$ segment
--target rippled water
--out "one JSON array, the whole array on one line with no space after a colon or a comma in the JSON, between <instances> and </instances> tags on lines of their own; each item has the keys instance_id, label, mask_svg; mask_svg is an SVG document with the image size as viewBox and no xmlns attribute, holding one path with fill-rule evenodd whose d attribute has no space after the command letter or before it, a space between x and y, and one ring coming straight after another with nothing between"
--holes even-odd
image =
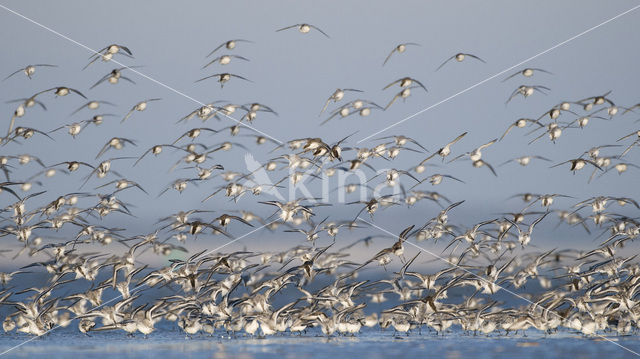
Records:
<instances>
[{"instance_id":1,"label":"rippled water","mask_svg":"<svg viewBox=\"0 0 640 359\"><path fill-rule=\"evenodd\" d=\"M477 336L455 333L439 336L432 333L415 333L396 335L393 331L367 330L356 337L333 337L328 339L313 332L300 336L287 335L258 338L241 335L230 338L227 334L199 335L187 339L182 332L167 330L155 332L146 339L141 336L129 337L120 333L95 333L90 337L78 334L67 328L52 332L47 336L33 340L5 354L3 358L98 358L143 358L157 356L163 358L363 358L369 359L410 357L415 358L508 358L512 359L561 357L576 358L609 358L638 357L623 347L635 352L640 352L640 341L638 337L607 337L608 341L599 337L587 338L569 333L564 333L547 336L534 332L508 337L496 335L488 336ZM14 334L0 336L0 353L22 343L31 337Z\"/></svg>"}]
</instances>

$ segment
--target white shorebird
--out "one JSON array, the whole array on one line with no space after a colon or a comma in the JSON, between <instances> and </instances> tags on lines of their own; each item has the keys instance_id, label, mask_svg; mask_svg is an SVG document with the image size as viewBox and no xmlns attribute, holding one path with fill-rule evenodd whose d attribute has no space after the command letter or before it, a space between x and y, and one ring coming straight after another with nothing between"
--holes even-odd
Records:
<instances>
[{"instance_id":1,"label":"white shorebird","mask_svg":"<svg viewBox=\"0 0 640 359\"><path fill-rule=\"evenodd\" d=\"M525 68L525 69L517 71L503 80L501 81L504 82L518 75L521 75L527 78L534 76L535 72L540 72L548 74L552 74L552 73L543 69L537 68Z\"/></svg>"},{"instance_id":2,"label":"white shorebird","mask_svg":"<svg viewBox=\"0 0 640 359\"><path fill-rule=\"evenodd\" d=\"M37 67L57 67L57 65L45 64L36 64L32 65L28 65L23 68L17 70L12 73L3 79L3 81L4 81L21 72L22 72L30 79L32 79L32 77L35 73Z\"/></svg>"},{"instance_id":3,"label":"white shorebird","mask_svg":"<svg viewBox=\"0 0 640 359\"><path fill-rule=\"evenodd\" d=\"M297 28L299 32L304 34L308 33L313 29L321 33L328 38L330 38L331 37L319 28L313 25L304 23L292 25L276 30L276 32L278 32L286 30L293 28Z\"/></svg>"},{"instance_id":4,"label":"white shorebird","mask_svg":"<svg viewBox=\"0 0 640 359\"><path fill-rule=\"evenodd\" d=\"M324 106L321 112L319 113L321 114L326 110L330 102L332 101L336 103L340 101L344 98L346 92L363 92L363 91L355 89L343 88L345 89L337 88L333 93L326 101Z\"/></svg>"},{"instance_id":5,"label":"white shorebird","mask_svg":"<svg viewBox=\"0 0 640 359\"><path fill-rule=\"evenodd\" d=\"M221 86L221 88L223 88L225 83L229 81L233 78L236 78L241 79L248 82L252 82L252 81L242 76L234 74L228 73L215 73L217 74L210 75L195 81L196 83L199 82L212 78L217 77L219 82Z\"/></svg>"},{"instance_id":6,"label":"white shorebird","mask_svg":"<svg viewBox=\"0 0 640 359\"><path fill-rule=\"evenodd\" d=\"M104 62L108 62L112 59L114 55L118 54L122 54L127 57L133 58L133 54L129 48L125 46L116 44L112 44L103 48L96 52L91 56L89 58L90 62L82 69L84 70L99 59L100 59Z\"/></svg>"},{"instance_id":7,"label":"white shorebird","mask_svg":"<svg viewBox=\"0 0 640 359\"><path fill-rule=\"evenodd\" d=\"M455 61L460 62L464 61L467 57L469 57L477 60L481 62L486 63L487 62L477 56L469 53L457 53L446 60L435 70L437 71L440 69L450 61L455 59Z\"/></svg>"},{"instance_id":8,"label":"white shorebird","mask_svg":"<svg viewBox=\"0 0 640 359\"><path fill-rule=\"evenodd\" d=\"M241 39L232 39L234 40L229 40L216 47L216 48L209 53L206 57L209 57L218 50L224 47L228 50L232 50L236 48L237 44L241 42L248 43L252 43L252 41Z\"/></svg>"},{"instance_id":9,"label":"white shorebird","mask_svg":"<svg viewBox=\"0 0 640 359\"><path fill-rule=\"evenodd\" d=\"M407 42L409 43L402 43L397 45L389 54L384 61L382 66L384 66L389 60L394 53L404 53L406 50L408 46L420 46L419 44L411 42Z\"/></svg>"},{"instance_id":10,"label":"white shorebird","mask_svg":"<svg viewBox=\"0 0 640 359\"><path fill-rule=\"evenodd\" d=\"M242 56L230 54L226 54L217 57L213 59L202 67L202 69L204 69L216 62L217 62L221 65L226 65L230 63L231 63L232 59L237 59L246 61L250 60Z\"/></svg>"},{"instance_id":11,"label":"white shorebird","mask_svg":"<svg viewBox=\"0 0 640 359\"><path fill-rule=\"evenodd\" d=\"M147 99L139 102L134 105L124 117L121 121L121 123L125 121L132 116L132 114L136 111L140 112L144 111L147 107L149 102L159 101L162 99L158 98L150 98L152 99Z\"/></svg>"}]
</instances>

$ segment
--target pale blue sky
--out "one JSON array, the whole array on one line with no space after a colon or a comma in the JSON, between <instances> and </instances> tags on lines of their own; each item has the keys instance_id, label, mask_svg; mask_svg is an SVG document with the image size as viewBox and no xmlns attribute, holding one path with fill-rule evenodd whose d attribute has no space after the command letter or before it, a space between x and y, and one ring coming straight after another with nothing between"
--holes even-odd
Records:
<instances>
[{"instance_id":1,"label":"pale blue sky","mask_svg":"<svg viewBox=\"0 0 640 359\"><path fill-rule=\"evenodd\" d=\"M127 65L144 65L139 71L202 102L226 100L236 103L260 102L271 106L280 116L262 115L253 124L262 131L282 140L312 136L334 141L357 130L356 141L638 5L638 1L550 1L534 2L512 1L397 1L324 1L247 1L168 4L118 1L102 2L68 1L63 3L43 1L29 2L3 0L1 4L96 50L114 42L131 48L136 59L118 58ZM385 133L410 135L433 151L466 130L470 134L454 148L460 154L501 135L518 117L537 117L562 100L576 100L613 90L610 98L624 107L640 102L636 83L639 78L637 38L640 13L635 10L520 67L541 67L553 73L501 82L511 71L414 118ZM0 110L7 120L16 107L3 101L27 96L44 89L61 85L77 88L90 98L118 103L118 107L101 109L122 116L138 101L155 97L163 98L121 125L117 117L99 127L88 127L75 141L61 132L55 134L56 141L35 137L21 146L13 144L0 149L1 154L33 153L48 164L74 159L97 163L94 157L106 140L116 135L137 140L139 146L111 154L137 156L152 145L169 142L188 129L200 125L199 120L177 126L173 123L200 105L133 73L128 74L137 84L101 85L89 92L88 88L117 64L99 62L80 72L91 52L0 8L0 36L2 77L30 63L52 63L60 67L39 70L32 81L18 75L0 84ZM473 169L466 161L447 166L442 171L464 179L468 184L444 183L438 187L422 186L426 190L437 190L455 200L468 199L459 213L465 216L464 222L485 219L494 213L522 208L516 201L505 202L506 197L519 192L560 193L582 198L598 195L638 196L639 171L632 169L622 176L612 173L588 185L589 170L574 176L565 168L548 169L549 163L537 163L525 168L512 164L498 169L498 179L484 169ZM555 146L545 138L528 147L524 131L516 132L484 152L485 159L496 166L512 157L533 153L550 158L556 163L575 157L594 145L608 144L638 128L637 115L627 115L608 122L593 120L585 130L566 131ZM137 181L153 195L130 194L138 220L121 219L134 232L150 232L149 224L174 210L198 207L203 192L210 193L208 186L154 198L170 182L191 172L165 173L170 164L161 158L148 158L135 168L116 163L113 167L130 179ZM338 86L365 90L361 96L385 106L397 90L381 90L387 83L408 75L422 81L430 92L415 91L405 103L399 101L386 112L374 112L367 118L352 117L317 126L326 117L317 117L324 101ZM240 43L232 53L250 58L250 62L236 61L223 69L249 78L253 82L231 81L222 90L215 81L193 82L222 68L218 65L201 71L207 53L224 41L234 38L248 39L254 43ZM69 114L85 101L72 95L58 100L46 95L47 112L33 108L20 123L45 130L90 117L87 109L69 118ZM435 215L438 209L424 202L415 210L392 209L378 214L376 222L394 232ZM517 86L525 83L550 87L548 96L537 94L525 100L518 96L507 107L503 103ZM273 211L243 197L238 207L223 200L207 202L203 207L230 210L246 206L266 216ZM314 24L330 35L330 40L316 32L303 35L294 30L276 33L275 29L301 22ZM215 157L230 170L244 170L243 149ZM457 52L469 52L486 60L486 65L472 60L449 64L436 73L437 65ZM79 183L62 176L47 184L49 190L76 191ZM380 66L389 52L401 41L422 44L392 58L385 67ZM407 155L392 164L397 168L407 168L422 158ZM349 206L332 211L350 219L357 210ZM16 180L33 172L32 167L16 174ZM235 124L226 122L204 124L217 128ZM261 160L269 158L262 149L254 155ZM246 229L236 226L231 232L240 236ZM637 161L639 150L626 160ZM568 231L567 239L582 234ZM87 188L101 184L93 179Z\"/></svg>"}]
</instances>

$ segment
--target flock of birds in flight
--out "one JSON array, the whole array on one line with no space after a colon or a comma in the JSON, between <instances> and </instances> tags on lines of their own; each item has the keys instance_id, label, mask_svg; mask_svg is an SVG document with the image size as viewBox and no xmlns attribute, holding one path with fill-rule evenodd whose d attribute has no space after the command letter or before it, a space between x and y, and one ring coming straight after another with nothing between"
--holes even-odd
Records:
<instances>
[{"instance_id":1,"label":"flock of birds in flight","mask_svg":"<svg viewBox=\"0 0 640 359\"><path fill-rule=\"evenodd\" d=\"M0 273L0 311L5 314L2 329L40 336L59 327L76 326L82 334L106 331L148 335L163 325L177 325L186 335L227 333L265 336L319 330L324 335L355 335L365 327L391 328L398 333L427 330L442 334L455 330L471 333L504 334L534 329L548 333L564 330L594 335L635 333L639 315L640 267L635 255L626 256L621 249L640 235L639 220L623 213L640 209L634 198L599 195L579 200L557 193L525 193L514 195L523 201L518 209L468 226L455 214L464 201L449 201L453 195L425 190L425 185L464 180L432 170L463 159L496 175L496 167L483 157L506 136L524 129L537 140L559 141L563 132L587 128L591 120L617 120L640 106L622 107L613 103L609 92L581 99L563 101L534 118L517 119L484 145L462 152L466 132L429 149L419 139L397 134L373 140L373 148L345 146L350 136L337 141L311 137L294 139L283 144L243 126L277 111L261 103L236 104L216 101L196 108L178 121L182 125L196 118L205 123L240 118L234 125L225 128L195 127L136 154L136 139L116 136L92 150L97 154L94 164L67 157L56 163L43 163L35 153L24 153L29 143L68 135L75 139L90 126L98 126L116 115L100 114L53 129L26 127L26 119L37 105L44 110L71 96L84 102L71 116L97 110L113 102L90 100L83 91L60 85L18 100L1 148L0 165L6 181L0 183L2 256L8 259L34 258L31 263L13 271ZM125 178L127 167L162 156L180 155L171 170L185 164L194 176L173 180L161 194L190 190L192 183L206 187L202 206L165 215L148 233L137 234L101 224L106 217L134 215L126 198L129 191L146 191L141 183ZM333 205L304 197L275 201L267 191L316 177L388 166L400 155L419 157L410 168L388 169L364 183L352 183L336 189L354 197L364 187L367 196L344 206L354 211L348 218L318 217L319 212ZM566 166L571 173L591 168L590 181L613 171L621 174L637 166L627 160L640 146L640 130L619 135L616 143L594 147L552 166ZM234 238L229 230L288 232L299 236L300 244L282 251L203 251L188 253L187 244L197 239ZM356 114L367 117L373 110L382 111L426 87L411 76L389 83L384 89L398 89L385 107L364 99L345 100L363 91L339 88L325 101L320 114L330 113L322 123ZM568 249L537 250L534 228L553 219L589 238L592 233L601 240L592 250ZM274 157L247 173L228 171L214 159L218 152L252 146L240 139L251 136L257 146L270 146ZM375 213L390 206L405 207L424 213L424 222L348 242L365 229L376 230ZM237 46L252 42L236 38L225 42L209 53L204 69L250 60L235 53ZM444 242L439 270L418 270L418 263L429 255L404 256L407 246L437 245ZM134 52L125 46L113 43L94 54L85 67L107 65L115 58L133 58ZM14 71L4 81L37 81L37 72L55 70L55 65L35 64ZM103 75L91 88L135 81L125 75L129 67L118 67ZM56 175L78 183L78 192L63 194L47 189L46 179ZM161 98L138 99L119 120L132 121ZM137 261L143 253L165 257L189 253L156 269ZM506 100L548 92L547 86L522 84ZM526 68L507 77L504 81L552 74L540 68ZM216 79L221 85L247 77L221 71L198 80ZM476 55L461 52L448 58L437 70L453 62L485 61ZM529 155L504 161L527 167L533 161L552 162L543 156ZM398 193L376 196L370 187L374 182L403 189ZM419 43L401 43L384 59L383 66ZM296 24L276 31L295 29L304 34L313 31L330 38L324 31L310 24ZM234 211L213 214L207 207L213 200L234 205ZM262 183L255 174L287 172L277 183ZM37 272L46 276L46 283L29 287L22 278ZM250 208L242 208L246 195L265 199ZM355 261L349 250L366 254L367 261ZM3 150L15 146L24 154L10 155ZM275 213L264 217L253 212L261 208ZM557 200L574 201L567 207L559 207ZM227 139L211 141L202 137L221 138L227 130ZM15 174L35 169L35 173L21 177ZM374 278L363 279L368 269ZM108 157L126 151L128 156ZM369 253L369 246L381 249Z\"/></svg>"}]
</instances>

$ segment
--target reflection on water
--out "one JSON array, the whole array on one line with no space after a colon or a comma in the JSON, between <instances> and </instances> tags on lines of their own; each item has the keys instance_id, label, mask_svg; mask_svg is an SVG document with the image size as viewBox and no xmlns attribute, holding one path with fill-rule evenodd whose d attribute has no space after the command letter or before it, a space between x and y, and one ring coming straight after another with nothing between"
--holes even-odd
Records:
<instances>
[{"instance_id":1,"label":"reflection on water","mask_svg":"<svg viewBox=\"0 0 640 359\"><path fill-rule=\"evenodd\" d=\"M279 358L353 358L382 359L406 357L417 358L429 357L436 358L508 358L512 359L561 357L580 358L609 358L637 357L633 352L640 352L640 342L637 337L616 337L591 339L569 333L562 333L546 336L532 332L525 335L495 336L468 335L460 333L451 333L444 336L436 336L432 333L412 333L408 335L396 335L391 331L367 330L357 337L324 337L311 332L301 336L286 335L261 338L242 336L232 337L223 332L212 336L199 335L188 339L180 332L168 330L157 331L147 339L141 336L129 337L116 333L98 333L88 337L64 329L45 337L33 340L7 353L6 358L68 358L73 356L85 358L140 358L158 356L165 358ZM31 338L18 335L5 335L0 338L0 351L4 351Z\"/></svg>"}]
</instances>

